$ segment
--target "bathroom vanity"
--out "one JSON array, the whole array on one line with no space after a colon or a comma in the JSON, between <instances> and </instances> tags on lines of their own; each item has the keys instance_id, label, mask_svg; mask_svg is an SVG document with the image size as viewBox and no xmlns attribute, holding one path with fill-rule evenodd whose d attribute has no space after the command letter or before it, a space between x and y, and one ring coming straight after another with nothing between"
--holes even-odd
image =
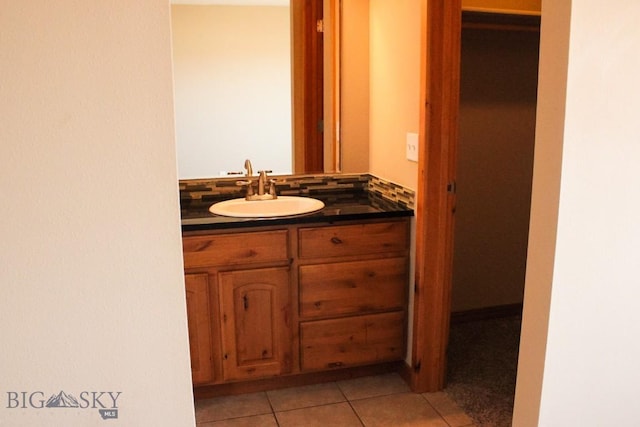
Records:
<instances>
[{"instance_id":1,"label":"bathroom vanity","mask_svg":"<svg viewBox=\"0 0 640 427\"><path fill-rule=\"evenodd\" d=\"M216 386L251 382L256 390L257 380L321 377L322 373L332 372L332 378L340 378L341 373L349 374L351 368L377 365L404 359L406 350L407 300L409 280L410 220L414 211L403 203L386 199L376 192L359 189L353 191L323 192L314 195L326 204L322 210L308 215L262 219L231 218L208 214L209 200L182 200L183 248L193 383L196 388L214 393Z\"/></svg>"}]
</instances>

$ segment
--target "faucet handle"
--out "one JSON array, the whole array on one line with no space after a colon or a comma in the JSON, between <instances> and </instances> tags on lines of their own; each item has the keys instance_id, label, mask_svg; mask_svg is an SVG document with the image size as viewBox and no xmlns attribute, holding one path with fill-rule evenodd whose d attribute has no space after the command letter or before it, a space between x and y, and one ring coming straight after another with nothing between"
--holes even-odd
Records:
<instances>
[{"instance_id":1,"label":"faucet handle","mask_svg":"<svg viewBox=\"0 0 640 427\"><path fill-rule=\"evenodd\" d=\"M275 179L271 179L267 182L269 182L269 194L274 197L272 198L277 198L276 189L276 183L279 182Z\"/></svg>"},{"instance_id":2,"label":"faucet handle","mask_svg":"<svg viewBox=\"0 0 640 427\"><path fill-rule=\"evenodd\" d=\"M252 196L254 192L253 191L252 180L250 179L243 181L236 181L236 185L239 186L246 186L247 188L247 196Z\"/></svg>"}]
</instances>

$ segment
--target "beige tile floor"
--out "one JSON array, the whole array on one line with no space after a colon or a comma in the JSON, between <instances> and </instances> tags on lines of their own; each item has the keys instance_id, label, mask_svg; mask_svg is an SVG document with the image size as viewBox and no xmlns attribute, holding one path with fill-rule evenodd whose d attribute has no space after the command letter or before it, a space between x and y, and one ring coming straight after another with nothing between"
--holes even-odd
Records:
<instances>
[{"instance_id":1,"label":"beige tile floor","mask_svg":"<svg viewBox=\"0 0 640 427\"><path fill-rule=\"evenodd\" d=\"M423 426L428 427L469 427L474 425L471 419L453 402L443 392L418 394L412 392L399 375L394 373L336 382L203 400L196 401L196 419L198 427L339 427L363 427Z\"/></svg>"}]
</instances>

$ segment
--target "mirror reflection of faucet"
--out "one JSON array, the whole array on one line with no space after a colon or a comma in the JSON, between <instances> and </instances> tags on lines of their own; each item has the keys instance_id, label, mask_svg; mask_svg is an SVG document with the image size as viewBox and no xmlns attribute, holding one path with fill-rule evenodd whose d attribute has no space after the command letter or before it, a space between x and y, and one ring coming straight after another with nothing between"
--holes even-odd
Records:
<instances>
[{"instance_id":1,"label":"mirror reflection of faucet","mask_svg":"<svg viewBox=\"0 0 640 427\"><path fill-rule=\"evenodd\" d=\"M245 199L249 201L256 200L269 200L276 199L277 197L275 185L276 181L275 179L268 179L267 174L273 172L270 170L263 170L259 171L257 191L256 195L253 185L253 179L252 181L253 171L251 162L248 158L243 165L246 170L246 175L247 179L242 181L237 181L235 185L247 187L247 191ZM265 193L265 188L268 183L268 193Z\"/></svg>"},{"instance_id":2,"label":"mirror reflection of faucet","mask_svg":"<svg viewBox=\"0 0 640 427\"><path fill-rule=\"evenodd\" d=\"M251 162L249 159L246 159L244 165L245 170L246 168L246 176L249 177L253 176L253 170Z\"/></svg>"}]
</instances>

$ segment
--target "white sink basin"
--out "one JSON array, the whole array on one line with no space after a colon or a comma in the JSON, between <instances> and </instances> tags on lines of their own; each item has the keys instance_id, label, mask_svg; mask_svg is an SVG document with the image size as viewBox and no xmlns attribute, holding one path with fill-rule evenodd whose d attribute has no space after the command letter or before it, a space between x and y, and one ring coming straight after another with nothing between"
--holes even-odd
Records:
<instances>
[{"instance_id":1,"label":"white sink basin","mask_svg":"<svg viewBox=\"0 0 640 427\"><path fill-rule=\"evenodd\" d=\"M224 216L235 217L258 218L288 216L304 214L316 211L322 209L325 204L321 201L313 198L293 196L278 196L278 198L270 200L248 201L244 198L240 198L228 200L214 204L209 209L211 213Z\"/></svg>"}]
</instances>

